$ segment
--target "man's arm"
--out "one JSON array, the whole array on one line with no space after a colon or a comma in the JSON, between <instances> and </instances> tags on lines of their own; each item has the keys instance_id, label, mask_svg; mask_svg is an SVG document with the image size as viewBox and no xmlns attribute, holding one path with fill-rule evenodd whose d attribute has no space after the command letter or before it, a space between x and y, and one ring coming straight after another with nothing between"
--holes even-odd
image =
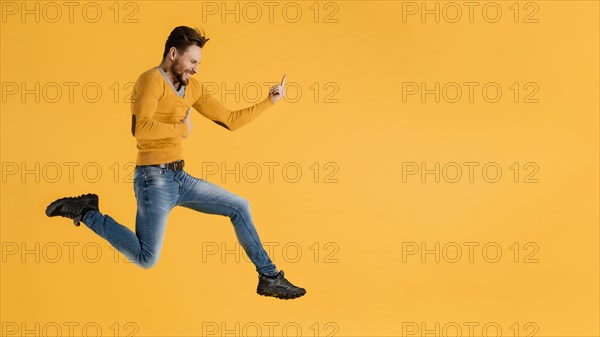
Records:
<instances>
[{"instance_id":1,"label":"man's arm","mask_svg":"<svg viewBox=\"0 0 600 337\"><path fill-rule=\"evenodd\" d=\"M217 124L231 131L233 131L250 122L260 115L265 110L269 107L275 104L268 98L250 107L234 111L231 111L227 108L219 101L212 96L207 95L200 98L193 106L197 111L205 117L211 120Z\"/></svg>"},{"instance_id":2,"label":"man's arm","mask_svg":"<svg viewBox=\"0 0 600 337\"><path fill-rule=\"evenodd\" d=\"M229 130L233 131L250 122L260 115L263 111L272 106L284 96L285 74L280 84L272 87L267 98L251 107L234 111L230 111L218 100L209 94L206 94L206 87L202 83L202 94L200 98L193 106L201 114L207 118Z\"/></svg>"},{"instance_id":3,"label":"man's arm","mask_svg":"<svg viewBox=\"0 0 600 337\"><path fill-rule=\"evenodd\" d=\"M185 137L188 132L188 127L186 123L179 122L177 123L167 123L158 121L153 118L157 108L159 95L158 93L160 86L154 81L151 76L143 76L138 79L133 90L131 107L132 117L132 134L139 140L153 140L174 137Z\"/></svg>"}]
</instances>

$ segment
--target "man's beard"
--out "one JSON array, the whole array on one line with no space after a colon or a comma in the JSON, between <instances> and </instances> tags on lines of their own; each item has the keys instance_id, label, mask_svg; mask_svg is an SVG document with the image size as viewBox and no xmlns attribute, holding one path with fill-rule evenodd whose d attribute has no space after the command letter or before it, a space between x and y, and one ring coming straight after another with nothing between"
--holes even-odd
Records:
<instances>
[{"instance_id":1,"label":"man's beard","mask_svg":"<svg viewBox=\"0 0 600 337\"><path fill-rule=\"evenodd\" d=\"M187 86L189 82L189 77L186 81L183 77L184 72L178 72L177 69L180 64L178 61L178 60L173 63L171 71L175 76L175 77L180 84L183 85Z\"/></svg>"}]
</instances>

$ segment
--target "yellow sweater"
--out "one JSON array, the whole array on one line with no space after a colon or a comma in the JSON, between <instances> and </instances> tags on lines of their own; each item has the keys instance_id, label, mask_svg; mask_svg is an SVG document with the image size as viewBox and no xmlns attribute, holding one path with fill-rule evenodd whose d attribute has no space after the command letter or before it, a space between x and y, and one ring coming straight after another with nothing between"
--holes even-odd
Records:
<instances>
[{"instance_id":1,"label":"yellow sweater","mask_svg":"<svg viewBox=\"0 0 600 337\"><path fill-rule=\"evenodd\" d=\"M235 111L230 111L219 101L206 92L206 86L191 76L183 97L179 96L156 66L140 75L136 82L132 95L131 111L135 118L135 124L134 135L137 141L138 154L136 162L137 165L148 165L172 162L183 159L182 138L188 131L187 123L178 123L184 118L188 108L192 107L205 117L222 126L232 131L252 121L266 109L274 105L269 97L262 101L250 107Z\"/></svg>"}]
</instances>

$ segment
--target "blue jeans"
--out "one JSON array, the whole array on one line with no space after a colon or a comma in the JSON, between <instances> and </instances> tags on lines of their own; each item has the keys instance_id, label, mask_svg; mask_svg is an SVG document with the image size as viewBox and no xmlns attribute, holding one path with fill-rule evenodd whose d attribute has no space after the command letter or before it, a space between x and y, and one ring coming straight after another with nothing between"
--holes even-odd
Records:
<instances>
[{"instance_id":1,"label":"blue jeans","mask_svg":"<svg viewBox=\"0 0 600 337\"><path fill-rule=\"evenodd\" d=\"M256 267L257 272L268 275L273 275L277 273L277 269L265 251L255 228L251 215L248 201L220 187L202 179L195 178L182 170L176 171L150 166L135 167L134 176L134 190L137 202L136 229L135 234L128 228L120 224L108 215L95 211L87 212L82 220L90 229L109 242L116 249L123 254L132 262L143 268L149 268L157 263L161 251L168 215L175 206L181 206L205 213L227 216L231 219L238 241Z\"/></svg>"}]
</instances>

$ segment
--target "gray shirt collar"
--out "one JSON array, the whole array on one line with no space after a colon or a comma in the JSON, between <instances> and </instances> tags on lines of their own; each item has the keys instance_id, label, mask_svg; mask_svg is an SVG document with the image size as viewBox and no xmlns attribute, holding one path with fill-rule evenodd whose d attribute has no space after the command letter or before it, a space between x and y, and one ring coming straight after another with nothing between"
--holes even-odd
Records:
<instances>
[{"instance_id":1,"label":"gray shirt collar","mask_svg":"<svg viewBox=\"0 0 600 337\"><path fill-rule=\"evenodd\" d=\"M179 91L177 91L173 84L167 75L164 71L159 65L158 67L157 67L163 76L167 81L171 87L180 97L184 97L185 93L186 86L185 85L181 85L181 87Z\"/></svg>"}]
</instances>

